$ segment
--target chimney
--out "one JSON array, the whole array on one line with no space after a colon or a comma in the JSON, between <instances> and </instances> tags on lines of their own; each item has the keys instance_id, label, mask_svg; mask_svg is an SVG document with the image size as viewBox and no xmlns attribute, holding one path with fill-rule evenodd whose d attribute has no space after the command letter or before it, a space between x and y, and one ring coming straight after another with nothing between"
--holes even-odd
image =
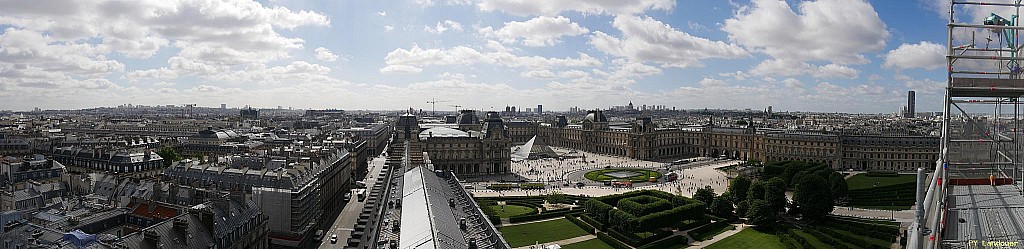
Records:
<instances>
[{"instance_id":1,"label":"chimney","mask_svg":"<svg viewBox=\"0 0 1024 249\"><path fill-rule=\"evenodd\" d=\"M152 214L155 210L157 204L152 200L156 197L154 196L152 196L147 202L148 213Z\"/></svg>"},{"instance_id":2,"label":"chimney","mask_svg":"<svg viewBox=\"0 0 1024 249\"><path fill-rule=\"evenodd\" d=\"M143 232L144 240L152 244L153 245L159 245L160 243L160 235L156 232L151 230L147 230Z\"/></svg>"},{"instance_id":3,"label":"chimney","mask_svg":"<svg viewBox=\"0 0 1024 249\"><path fill-rule=\"evenodd\" d=\"M230 208L229 203L230 194L218 194L218 196L214 197L212 201L212 204L216 207L222 210L227 210Z\"/></svg>"},{"instance_id":4,"label":"chimney","mask_svg":"<svg viewBox=\"0 0 1024 249\"><path fill-rule=\"evenodd\" d=\"M180 218L175 218L173 221L173 229L184 234L187 233L188 229L188 220L183 217L178 217Z\"/></svg>"},{"instance_id":5,"label":"chimney","mask_svg":"<svg viewBox=\"0 0 1024 249\"><path fill-rule=\"evenodd\" d=\"M215 224L215 219L214 214L211 210L207 209L203 209L199 210L193 209L194 211L199 213L201 224L206 228L208 232L214 232Z\"/></svg>"}]
</instances>

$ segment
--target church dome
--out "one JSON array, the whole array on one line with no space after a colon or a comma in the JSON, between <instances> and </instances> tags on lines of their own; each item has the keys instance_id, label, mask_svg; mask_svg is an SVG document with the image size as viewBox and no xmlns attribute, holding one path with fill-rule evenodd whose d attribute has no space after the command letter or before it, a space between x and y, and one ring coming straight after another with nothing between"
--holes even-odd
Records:
<instances>
[{"instance_id":1,"label":"church dome","mask_svg":"<svg viewBox=\"0 0 1024 249\"><path fill-rule=\"evenodd\" d=\"M471 125L478 124L480 123L479 118L475 115L475 111L473 110L463 110L460 115L456 118L458 124L463 125Z\"/></svg>"},{"instance_id":2,"label":"church dome","mask_svg":"<svg viewBox=\"0 0 1024 249\"><path fill-rule=\"evenodd\" d=\"M585 121L598 122L608 122L607 118L603 114L601 111L589 111L587 115L586 115L584 119Z\"/></svg>"}]
</instances>

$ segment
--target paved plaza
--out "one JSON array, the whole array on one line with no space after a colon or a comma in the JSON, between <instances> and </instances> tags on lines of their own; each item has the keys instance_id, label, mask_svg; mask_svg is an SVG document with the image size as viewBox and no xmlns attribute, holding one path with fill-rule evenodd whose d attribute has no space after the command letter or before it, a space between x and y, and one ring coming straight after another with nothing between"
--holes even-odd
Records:
<instances>
[{"instance_id":1,"label":"paved plaza","mask_svg":"<svg viewBox=\"0 0 1024 249\"><path fill-rule=\"evenodd\" d=\"M512 162L512 175L466 178L474 187L474 196L509 196L540 195L552 191L559 191L567 194L593 196L600 196L642 189L654 189L691 197L697 189L709 185L718 194L725 192L728 182L726 174L716 168L739 164L740 160L716 160L709 158L703 158L694 162L682 165L673 165L668 161L647 161L588 153L582 153L583 157L559 159L552 158ZM638 168L656 171L663 174L674 172L680 175L678 180L670 182L663 182L664 177L655 183L641 182L635 183L632 188L616 188L586 179L584 173L605 168ZM499 191L487 190L486 185L503 182L543 182L547 184L547 188L543 190L517 190ZM570 151L563 148L552 148L561 155ZM579 188L575 187L577 183L583 183L585 187Z\"/></svg>"}]
</instances>

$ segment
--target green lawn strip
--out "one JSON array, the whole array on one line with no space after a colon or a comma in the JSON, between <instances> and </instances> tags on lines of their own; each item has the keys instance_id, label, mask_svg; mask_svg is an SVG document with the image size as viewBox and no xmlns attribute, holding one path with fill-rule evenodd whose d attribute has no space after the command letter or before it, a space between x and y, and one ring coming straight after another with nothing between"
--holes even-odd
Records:
<instances>
[{"instance_id":1,"label":"green lawn strip","mask_svg":"<svg viewBox=\"0 0 1024 249\"><path fill-rule=\"evenodd\" d=\"M590 180L597 181L605 181L626 180L630 180L634 182L641 182L648 181L649 177L653 177L658 180L661 176L661 173L653 170L637 169L624 169L614 168L612 169L606 169L596 170L585 173L584 177ZM625 178L617 178L610 176L604 174L617 171L627 171L640 173L641 175Z\"/></svg>"},{"instance_id":2,"label":"green lawn strip","mask_svg":"<svg viewBox=\"0 0 1024 249\"><path fill-rule=\"evenodd\" d=\"M531 245L536 242L543 243L572 238L588 234L588 233L566 219L560 219L542 222L524 224L520 225L505 226L498 228L502 235L512 247L518 247Z\"/></svg>"},{"instance_id":3,"label":"green lawn strip","mask_svg":"<svg viewBox=\"0 0 1024 249\"><path fill-rule=\"evenodd\" d=\"M566 245L560 245L562 249L613 249L613 247L602 241L599 239L596 238L584 241L570 244Z\"/></svg>"},{"instance_id":4,"label":"green lawn strip","mask_svg":"<svg viewBox=\"0 0 1024 249\"><path fill-rule=\"evenodd\" d=\"M777 236L759 231L755 229L749 228L723 239L704 248L713 249L781 249L785 248Z\"/></svg>"},{"instance_id":5,"label":"green lawn strip","mask_svg":"<svg viewBox=\"0 0 1024 249\"><path fill-rule=\"evenodd\" d=\"M916 175L900 175L893 177L886 177L868 176L865 174L858 174L846 180L850 190L861 189L893 185L904 183L916 182ZM879 185L875 186L876 182Z\"/></svg>"},{"instance_id":6,"label":"green lawn strip","mask_svg":"<svg viewBox=\"0 0 1024 249\"><path fill-rule=\"evenodd\" d=\"M812 235L809 234L798 229L792 229L794 235L800 236L807 240L807 241L812 247L817 248L831 248L833 247L829 245L825 243L824 243L817 238Z\"/></svg>"},{"instance_id":7,"label":"green lawn strip","mask_svg":"<svg viewBox=\"0 0 1024 249\"><path fill-rule=\"evenodd\" d=\"M716 235L720 234L726 231L731 230L735 228L735 226L724 222L717 222L689 231L691 232L686 233L695 240L702 241L710 239Z\"/></svg>"},{"instance_id":8,"label":"green lawn strip","mask_svg":"<svg viewBox=\"0 0 1024 249\"><path fill-rule=\"evenodd\" d=\"M493 205L489 206L499 217L503 218L507 218L518 215L532 213L536 213L536 210L534 208L516 205L504 205L504 211L502 211L501 205Z\"/></svg>"}]
</instances>

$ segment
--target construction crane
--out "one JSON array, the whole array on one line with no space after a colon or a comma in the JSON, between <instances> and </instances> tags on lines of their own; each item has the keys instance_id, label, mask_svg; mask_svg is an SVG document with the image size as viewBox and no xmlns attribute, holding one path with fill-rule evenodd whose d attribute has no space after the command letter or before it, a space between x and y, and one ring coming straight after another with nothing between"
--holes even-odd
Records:
<instances>
[{"instance_id":1,"label":"construction crane","mask_svg":"<svg viewBox=\"0 0 1024 249\"><path fill-rule=\"evenodd\" d=\"M460 109L459 108L464 106L458 105L449 105L452 107L456 108L456 112L459 112Z\"/></svg>"},{"instance_id":2,"label":"construction crane","mask_svg":"<svg viewBox=\"0 0 1024 249\"><path fill-rule=\"evenodd\" d=\"M427 101L428 104L429 102L432 106L432 110L431 114L432 116L435 115L435 107L436 103L440 103L451 102L448 100L441 100L439 101L432 98L431 101Z\"/></svg>"}]
</instances>

